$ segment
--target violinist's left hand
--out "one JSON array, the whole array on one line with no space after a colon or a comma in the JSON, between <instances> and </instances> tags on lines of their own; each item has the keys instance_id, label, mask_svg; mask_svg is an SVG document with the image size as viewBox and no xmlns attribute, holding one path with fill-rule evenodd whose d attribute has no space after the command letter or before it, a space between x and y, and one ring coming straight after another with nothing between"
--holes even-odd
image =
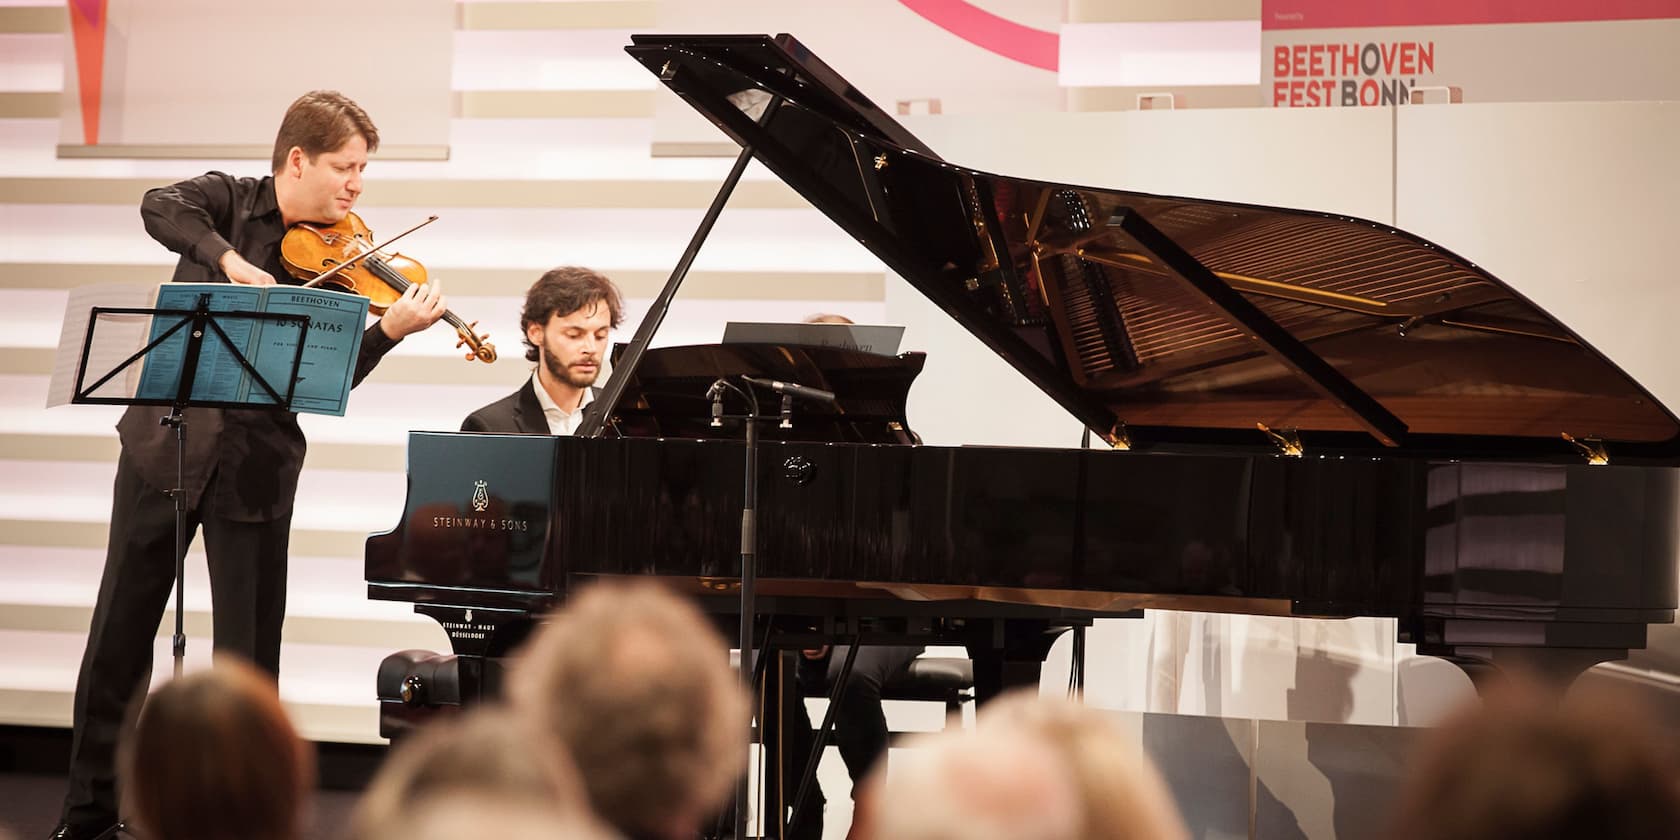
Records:
<instances>
[{"instance_id":1,"label":"violinist's left hand","mask_svg":"<svg viewBox=\"0 0 1680 840\"><path fill-rule=\"evenodd\" d=\"M398 340L408 335L425 329L438 321L444 314L447 308L438 280L434 278L429 282L410 286L403 295L389 306L380 322L382 329L388 337Z\"/></svg>"}]
</instances>

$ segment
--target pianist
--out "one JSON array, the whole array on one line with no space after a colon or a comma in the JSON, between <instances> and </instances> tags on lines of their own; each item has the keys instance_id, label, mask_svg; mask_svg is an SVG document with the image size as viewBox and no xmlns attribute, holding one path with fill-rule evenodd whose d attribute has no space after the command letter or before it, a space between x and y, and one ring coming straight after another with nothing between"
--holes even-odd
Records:
<instances>
[{"instance_id":1,"label":"pianist","mask_svg":"<svg viewBox=\"0 0 1680 840\"><path fill-rule=\"evenodd\" d=\"M462 424L462 432L569 435L582 425L596 394L594 384L599 375L611 331L621 323L623 306L620 292L607 277L585 268L569 266L549 270L528 290L520 321L528 360L536 363L532 379L513 393L470 414Z\"/></svg>"}]
</instances>

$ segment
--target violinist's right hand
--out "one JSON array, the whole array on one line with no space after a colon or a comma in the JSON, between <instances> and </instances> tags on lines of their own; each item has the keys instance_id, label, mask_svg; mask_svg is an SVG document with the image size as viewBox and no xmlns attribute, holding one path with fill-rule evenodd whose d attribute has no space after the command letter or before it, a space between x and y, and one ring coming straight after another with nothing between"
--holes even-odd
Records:
<instances>
[{"instance_id":1,"label":"violinist's right hand","mask_svg":"<svg viewBox=\"0 0 1680 840\"><path fill-rule=\"evenodd\" d=\"M219 261L222 271L235 284L262 286L271 286L276 284L275 278L268 272L248 262L234 250L230 249L222 255Z\"/></svg>"}]
</instances>

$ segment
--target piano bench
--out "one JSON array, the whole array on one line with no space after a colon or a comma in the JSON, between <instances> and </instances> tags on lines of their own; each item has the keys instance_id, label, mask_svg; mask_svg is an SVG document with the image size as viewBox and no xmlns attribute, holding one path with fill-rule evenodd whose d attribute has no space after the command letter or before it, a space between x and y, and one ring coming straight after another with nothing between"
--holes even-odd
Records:
<instances>
[{"instance_id":1,"label":"piano bench","mask_svg":"<svg viewBox=\"0 0 1680 840\"><path fill-rule=\"evenodd\" d=\"M391 741L417 728L438 715L459 712L462 706L462 686L459 660L454 654L440 654L426 650L413 649L401 651L385 657L378 669L376 683L380 707L379 735Z\"/></svg>"},{"instance_id":2,"label":"piano bench","mask_svg":"<svg viewBox=\"0 0 1680 840\"><path fill-rule=\"evenodd\" d=\"M963 704L973 699L973 665L970 659L959 657L918 657L901 673L888 680L882 687L882 701L919 701L944 703L946 710L946 728L961 728ZM824 683L821 687L825 694L832 691L832 686Z\"/></svg>"}]
</instances>

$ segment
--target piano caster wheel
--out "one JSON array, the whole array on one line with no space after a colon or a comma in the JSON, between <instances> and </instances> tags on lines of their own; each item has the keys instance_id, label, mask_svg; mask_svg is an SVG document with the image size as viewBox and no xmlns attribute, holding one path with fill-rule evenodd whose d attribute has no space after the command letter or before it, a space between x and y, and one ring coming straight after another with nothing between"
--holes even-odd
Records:
<instances>
[{"instance_id":1,"label":"piano caster wheel","mask_svg":"<svg viewBox=\"0 0 1680 840\"><path fill-rule=\"evenodd\" d=\"M801 456L793 456L786 459L782 465L784 478L800 486L808 485L815 477L816 467L812 462Z\"/></svg>"},{"instance_id":2,"label":"piano caster wheel","mask_svg":"<svg viewBox=\"0 0 1680 840\"><path fill-rule=\"evenodd\" d=\"M410 706L417 705L423 701L424 693L424 681L418 676L408 676L401 684L399 694L403 703Z\"/></svg>"}]
</instances>

